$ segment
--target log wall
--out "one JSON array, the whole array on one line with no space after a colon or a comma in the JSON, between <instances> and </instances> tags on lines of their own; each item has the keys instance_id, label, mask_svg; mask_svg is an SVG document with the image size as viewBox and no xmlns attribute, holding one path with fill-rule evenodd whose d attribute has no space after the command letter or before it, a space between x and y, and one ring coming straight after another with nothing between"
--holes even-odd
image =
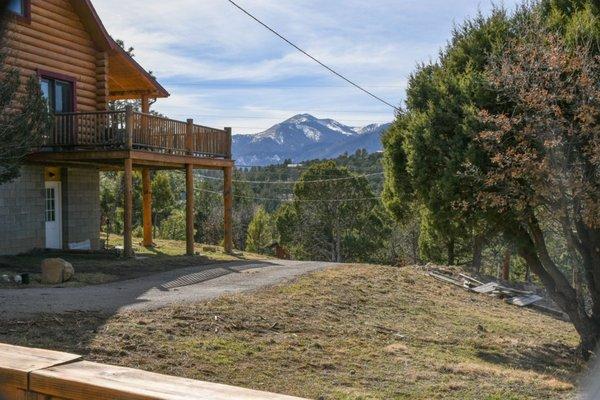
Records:
<instances>
[{"instance_id":1,"label":"log wall","mask_svg":"<svg viewBox=\"0 0 600 400\"><path fill-rule=\"evenodd\" d=\"M99 51L72 6L70 0L31 0L31 21L15 19L9 23L5 46L8 50L7 64L20 69L24 83L28 77L37 75L39 69L67 76L76 80L77 111L91 111L106 109L107 83L107 71L108 65L106 55ZM19 92L24 94L24 85Z\"/></svg>"}]
</instances>

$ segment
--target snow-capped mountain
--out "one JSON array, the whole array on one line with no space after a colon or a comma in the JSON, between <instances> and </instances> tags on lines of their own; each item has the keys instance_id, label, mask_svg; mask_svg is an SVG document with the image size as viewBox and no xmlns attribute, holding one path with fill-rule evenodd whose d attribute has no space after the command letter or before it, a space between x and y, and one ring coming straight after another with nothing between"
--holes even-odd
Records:
<instances>
[{"instance_id":1,"label":"snow-capped mountain","mask_svg":"<svg viewBox=\"0 0 600 400\"><path fill-rule=\"evenodd\" d=\"M233 135L233 155L238 165L266 165L280 163L289 158L295 163L307 160L334 158L346 152L351 153L363 148L370 152L382 150L381 135L392 124L374 124L363 127L351 127L330 119L320 119L308 114L299 114L260 133L249 135Z\"/></svg>"}]
</instances>

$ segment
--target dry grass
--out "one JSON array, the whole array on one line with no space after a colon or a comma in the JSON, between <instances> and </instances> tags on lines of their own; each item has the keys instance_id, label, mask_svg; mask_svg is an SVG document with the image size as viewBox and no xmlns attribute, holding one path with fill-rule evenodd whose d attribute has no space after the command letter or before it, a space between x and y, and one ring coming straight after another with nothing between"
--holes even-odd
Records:
<instances>
[{"instance_id":1,"label":"dry grass","mask_svg":"<svg viewBox=\"0 0 600 400\"><path fill-rule=\"evenodd\" d=\"M0 328L0 341L65 350L84 354L89 359L175 375L321 399L573 399L575 378L581 367L574 352L578 337L569 324L483 296L468 293L458 288L439 283L415 269L355 265L333 269L303 277L292 283L247 294L226 297L192 306L177 306L151 312L137 312L105 317L81 314L48 317L31 322L13 321Z\"/></svg>"},{"instance_id":2,"label":"dry grass","mask_svg":"<svg viewBox=\"0 0 600 400\"><path fill-rule=\"evenodd\" d=\"M147 248L140 246L141 238L134 238L135 259L125 259L120 257L115 253L94 254L53 252L37 252L15 256L0 256L0 276L5 274L12 275L19 273L29 273L31 277L31 284L19 286L5 283L0 281L0 288L42 287L40 273L40 266L43 259L51 257L60 257L72 263L76 272L74 279L58 286L65 287L77 287L130 279L184 267L228 261L262 259L267 257L245 252L237 252L233 255L226 254L222 247L196 244L195 248L196 256L186 256L185 242L170 240L155 240L157 247ZM110 242L111 246L121 246L124 238L112 235Z\"/></svg>"}]
</instances>

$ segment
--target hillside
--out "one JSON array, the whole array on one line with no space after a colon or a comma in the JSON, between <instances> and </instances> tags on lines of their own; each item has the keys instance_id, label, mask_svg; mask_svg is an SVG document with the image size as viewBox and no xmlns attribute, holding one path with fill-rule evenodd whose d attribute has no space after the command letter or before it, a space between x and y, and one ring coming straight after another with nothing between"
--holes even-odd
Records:
<instances>
[{"instance_id":1,"label":"hillside","mask_svg":"<svg viewBox=\"0 0 600 400\"><path fill-rule=\"evenodd\" d=\"M308 114L299 114L281 123L275 125L263 132L251 135L233 135L233 155L239 165L265 165L282 163L285 159L290 159L295 163L313 159L325 159L334 158L345 153L353 153L358 149L365 149L370 153L382 150L381 135L391 124L373 124L363 127L351 127L330 119L320 119Z\"/></svg>"},{"instance_id":2,"label":"hillside","mask_svg":"<svg viewBox=\"0 0 600 400\"><path fill-rule=\"evenodd\" d=\"M309 398L336 399L573 399L576 376L581 370L573 351L579 340L571 325L531 311L511 306L497 299L469 293L459 288L438 282L418 269L363 265L348 265L306 276L289 283L251 293L230 296L192 306L171 306L161 310L109 315L75 313L49 316L31 323L7 320L0 331L0 342L45 347L82 354L88 359L192 378L296 395Z\"/></svg>"}]
</instances>

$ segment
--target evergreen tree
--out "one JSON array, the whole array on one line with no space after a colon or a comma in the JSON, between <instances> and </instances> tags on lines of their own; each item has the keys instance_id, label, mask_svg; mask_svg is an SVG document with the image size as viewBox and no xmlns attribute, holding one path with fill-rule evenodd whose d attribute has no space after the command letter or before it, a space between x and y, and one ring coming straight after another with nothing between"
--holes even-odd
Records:
<instances>
[{"instance_id":1,"label":"evergreen tree","mask_svg":"<svg viewBox=\"0 0 600 400\"><path fill-rule=\"evenodd\" d=\"M250 252L261 253L265 253L268 247L273 243L275 236L275 231L271 217L264 209L263 207L259 206L256 211L247 229L246 250Z\"/></svg>"},{"instance_id":2,"label":"evergreen tree","mask_svg":"<svg viewBox=\"0 0 600 400\"><path fill-rule=\"evenodd\" d=\"M19 91L21 75L18 70L7 65L6 60L7 54L0 52L0 95L0 183L10 182L19 176L22 163L26 155L35 147L41 144L44 136L49 134L50 126L50 117L46 101L43 97L39 83L35 76L30 77L27 81L24 95L18 95Z\"/></svg>"}]
</instances>

